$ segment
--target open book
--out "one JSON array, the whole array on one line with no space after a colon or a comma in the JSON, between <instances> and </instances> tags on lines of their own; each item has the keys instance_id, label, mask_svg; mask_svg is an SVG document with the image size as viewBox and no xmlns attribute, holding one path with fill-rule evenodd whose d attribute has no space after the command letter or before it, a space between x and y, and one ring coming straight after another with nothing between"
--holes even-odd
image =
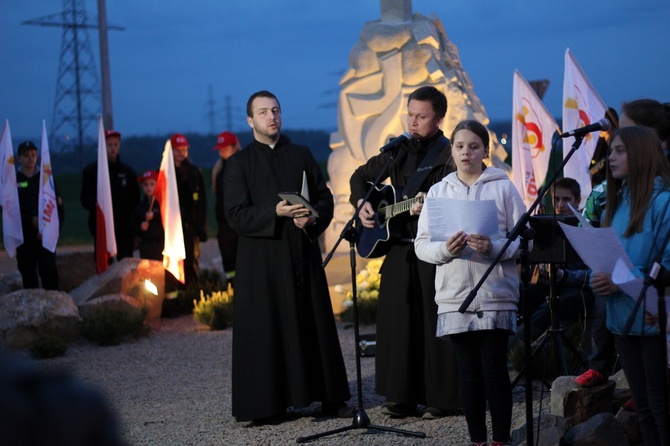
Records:
<instances>
[{"instance_id":1,"label":"open book","mask_svg":"<svg viewBox=\"0 0 670 446\"><path fill-rule=\"evenodd\" d=\"M318 217L319 215L318 211L313 207L309 201L309 189L307 183L306 174L307 173L303 172L302 188L300 193L292 192L282 192L278 194L282 200L286 200L292 205L301 204L307 208L314 217Z\"/></svg>"}]
</instances>

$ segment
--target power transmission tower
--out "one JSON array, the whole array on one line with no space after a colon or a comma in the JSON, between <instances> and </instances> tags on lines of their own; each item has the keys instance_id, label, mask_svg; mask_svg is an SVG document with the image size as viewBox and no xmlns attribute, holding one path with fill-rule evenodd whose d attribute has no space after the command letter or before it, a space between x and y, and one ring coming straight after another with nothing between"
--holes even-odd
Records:
<instances>
[{"instance_id":1,"label":"power transmission tower","mask_svg":"<svg viewBox=\"0 0 670 446\"><path fill-rule=\"evenodd\" d=\"M86 163L84 148L97 140L97 117L101 112L102 94L93 51L89 40L88 29L98 27L96 17L90 22L85 7L85 0L62 0L63 12L21 22L22 24L63 28L61 47L51 128L51 145L57 150L65 152L74 152L78 154L80 168ZM119 27L108 26L108 29L123 30Z\"/></svg>"}]
</instances>

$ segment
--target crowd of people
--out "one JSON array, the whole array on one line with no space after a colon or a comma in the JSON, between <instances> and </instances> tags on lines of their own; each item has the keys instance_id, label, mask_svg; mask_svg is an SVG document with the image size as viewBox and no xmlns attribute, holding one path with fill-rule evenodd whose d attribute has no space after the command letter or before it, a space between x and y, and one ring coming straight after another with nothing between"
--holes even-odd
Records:
<instances>
[{"instance_id":1,"label":"crowd of people","mask_svg":"<svg viewBox=\"0 0 670 446\"><path fill-rule=\"evenodd\" d=\"M560 295L559 321L590 319L592 350L587 371L574 380L580 387L603 385L619 361L629 383L645 445L666 445L666 358L658 316L645 307L635 317L629 334L623 331L635 301L607 273L590 271L584 263L567 263L538 269L540 279L549 272L553 285L540 281L531 288L529 314L519 315L520 286L517 265L521 241L507 238L527 208L505 172L489 165L490 139L488 129L475 119L458 122L448 139L441 129L448 108L445 95L432 86L421 86L408 95L405 127L413 136L368 160L350 175L351 201L360 232L378 226L376 203L365 200L375 180L390 182L399 200L412 200L407 211L397 216L384 254L376 326L375 391L386 399L381 412L391 418L418 417L430 420L464 413L472 445L509 445L513 396L507 365L510 336L517 334L519 321L531 324L534 339L548 328L553 310L546 297ZM351 417L355 412L347 403L351 397L318 239L333 219L334 201L320 167L308 147L293 142L282 133L282 109L276 95L262 89L249 97L245 114L254 140L242 150L237 135L227 131L220 134L213 148L221 155L212 170L211 189L216 198L217 239L227 280L235 285L232 388L233 416L254 426L284 421L288 409L320 402L323 415ZM615 130L602 135L593 173L593 189L581 213L594 226L613 227L640 278L649 272L650 260L658 257L664 269L670 269L670 248L661 243L670 228L670 105L647 99L624 103ZM142 258L161 260L164 240L159 207L154 195L158 174L150 169L140 175L120 158L121 133L112 129L105 132L118 260L132 256L137 247ZM37 148L29 140L19 145L17 177L25 242L16 253L25 287L59 288L54 253L42 248L36 228L38 183ZM201 170L190 161L188 138L177 132L171 140L186 253L184 264L187 286L198 286L200 243L207 240L207 191ZM564 215L580 208L580 186L574 179L560 178L551 189L553 214ZM95 237L97 166L95 161L82 172L81 204L89 211L89 229ZM307 192L310 206L278 197L286 191ZM473 300L467 300L475 284L490 266L494 266ZM469 217L456 221L450 205ZM492 439L487 433L486 410L491 417ZM612 108L607 115L619 117Z\"/></svg>"}]
</instances>

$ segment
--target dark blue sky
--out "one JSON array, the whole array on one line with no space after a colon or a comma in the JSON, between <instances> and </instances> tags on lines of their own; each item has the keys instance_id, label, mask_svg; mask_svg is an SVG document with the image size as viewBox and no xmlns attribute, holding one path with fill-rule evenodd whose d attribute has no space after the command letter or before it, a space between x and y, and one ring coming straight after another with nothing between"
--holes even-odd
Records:
<instances>
[{"instance_id":1,"label":"dark blue sky","mask_svg":"<svg viewBox=\"0 0 670 446\"><path fill-rule=\"evenodd\" d=\"M207 132L211 129L207 111L210 85L220 114L215 125L217 133L228 126L223 109L226 96L230 97L234 130L246 129L244 106L249 95L258 89L270 89L282 102L285 128L336 130L336 104L339 79L348 67L348 55L366 22L380 19L380 8L378 0L192 0L107 0L108 23L125 27L124 31L110 31L109 35L115 127L126 135L168 135L174 132ZM512 73L518 68L527 80L550 79L544 102L551 113L560 118L565 48L569 47L606 103L618 109L622 101L648 97L670 102L670 3L666 0L523 1L519 0L413 0L413 11L440 18L452 43L458 47L463 66L471 78L474 88L492 120L511 120ZM61 2L50 0L3 0L0 6L0 120L9 119L14 138L39 136L42 118L51 123L62 32L60 28L19 25L22 21L60 12ZM97 58L98 31L89 29L90 41ZM95 0L87 0L86 7L90 15L97 15Z\"/></svg>"}]
</instances>

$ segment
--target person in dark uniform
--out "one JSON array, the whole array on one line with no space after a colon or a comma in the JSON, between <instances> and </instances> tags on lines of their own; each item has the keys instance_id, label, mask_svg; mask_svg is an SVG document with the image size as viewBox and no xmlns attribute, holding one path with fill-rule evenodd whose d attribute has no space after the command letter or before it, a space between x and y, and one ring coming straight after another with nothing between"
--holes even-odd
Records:
<instances>
[{"instance_id":1,"label":"person in dark uniform","mask_svg":"<svg viewBox=\"0 0 670 446\"><path fill-rule=\"evenodd\" d=\"M189 144L185 136L177 133L171 137L171 141L176 177L186 257L184 261L185 287L190 288L197 287L199 283L199 268L200 242L204 242L208 239L207 228L207 205L205 184L203 176L199 168L188 159Z\"/></svg>"},{"instance_id":2,"label":"person in dark uniform","mask_svg":"<svg viewBox=\"0 0 670 446\"><path fill-rule=\"evenodd\" d=\"M163 260L163 253L165 235L160 212L160 205L154 197L154 192L158 175L154 170L147 170L137 179L142 185L144 196L136 208L134 216L135 220L135 228L140 239L139 248L140 258L154 260Z\"/></svg>"},{"instance_id":3,"label":"person in dark uniform","mask_svg":"<svg viewBox=\"0 0 670 446\"><path fill-rule=\"evenodd\" d=\"M390 417L401 417L419 415L426 419L433 419L460 412L458 374L454 352L450 339L436 339L437 307L435 300L435 265L421 261L415 255L413 243L423 202L417 199L408 212L396 216L394 224L399 230L399 234L392 234L385 259L380 271L381 277L377 314L375 368L375 391L387 398L381 412ZM408 101L407 128L413 135L411 139L399 145L396 157L381 177L381 182L390 177L393 186L400 190L405 199L423 196L428 189L453 170L450 161L450 143L439 128L447 111L447 101L444 94L432 86L423 86L411 93ZM393 152L388 151L371 158L354 172L350 180L351 193L350 202L355 206L360 205L367 191ZM374 228L375 209L372 203L365 202L358 215L361 224L366 228ZM418 405L426 406L422 414L417 412Z\"/></svg>"},{"instance_id":4,"label":"person in dark uniform","mask_svg":"<svg viewBox=\"0 0 670 446\"><path fill-rule=\"evenodd\" d=\"M212 170L212 188L216 198L216 206L215 210L218 227L218 231L217 235L219 248L222 258L223 266L227 282L232 284L235 276L236 255L237 251L238 239L237 233L230 225L225 217L223 185L223 180L226 163L228 158L240 150L240 144L236 135L231 132L225 131L217 136L217 143L213 149L219 152L220 157L217 161Z\"/></svg>"},{"instance_id":5,"label":"person in dark uniform","mask_svg":"<svg viewBox=\"0 0 670 446\"><path fill-rule=\"evenodd\" d=\"M24 141L18 147L18 158L19 166L16 176L24 242L16 250L17 265L22 277L24 288L39 288L38 273L42 288L49 290L58 290L59 280L56 262L56 254L43 247L41 236L38 229L39 203L39 189L41 174L37 166L37 147L30 141ZM56 198L60 228L64 219L64 211L63 202L56 189Z\"/></svg>"},{"instance_id":6,"label":"person in dark uniform","mask_svg":"<svg viewBox=\"0 0 670 446\"><path fill-rule=\"evenodd\" d=\"M135 232L133 226L133 213L139 201L140 195L136 172L131 166L122 162L119 154L121 143L121 134L115 130L106 130L105 136L114 222L114 230L117 248L117 260L133 256L133 245ZM82 184L80 198L82 206L89 212L88 224L90 232L95 239L96 234L97 200L97 176L98 162L94 161L85 167L82 174Z\"/></svg>"},{"instance_id":7,"label":"person in dark uniform","mask_svg":"<svg viewBox=\"0 0 670 446\"><path fill-rule=\"evenodd\" d=\"M224 202L226 218L239 235L239 247L236 265L234 320L232 387L232 414L239 421L253 420L253 425L282 420L288 407L303 407L320 400L322 412L327 415L352 416L344 402L350 398L349 386L337 332L318 238L328 226L333 216L334 201L320 168L308 147L294 144L281 134L281 110L277 98L269 91L259 91L251 96L247 103L247 121L253 132L254 142L228 159L224 175ZM302 204L293 205L279 197L279 193L290 191L300 192L304 177L308 185L310 201L318 216L314 215Z\"/></svg>"}]
</instances>

